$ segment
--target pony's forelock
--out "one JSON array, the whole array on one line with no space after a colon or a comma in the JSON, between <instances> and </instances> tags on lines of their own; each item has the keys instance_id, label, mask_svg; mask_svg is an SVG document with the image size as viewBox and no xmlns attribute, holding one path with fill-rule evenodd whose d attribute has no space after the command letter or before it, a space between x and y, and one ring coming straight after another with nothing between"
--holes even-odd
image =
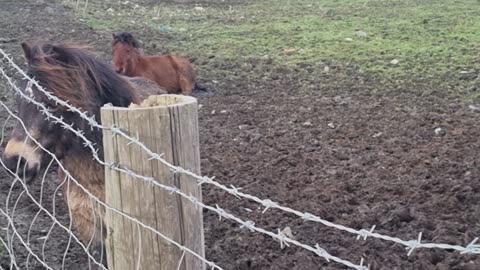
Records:
<instances>
[{"instance_id":1,"label":"pony's forelock","mask_svg":"<svg viewBox=\"0 0 480 270\"><path fill-rule=\"evenodd\" d=\"M31 55L32 59L29 60L29 70L38 81L49 91L58 97L64 100L68 100L72 105L88 111L99 110L99 107L105 103L111 103L117 106L127 106L132 102L137 101L134 91L131 87L123 78L119 77L111 67L96 59L87 46L75 44L47 44L36 44L31 47ZM45 101L51 103L47 98Z\"/></svg>"},{"instance_id":2,"label":"pony's forelock","mask_svg":"<svg viewBox=\"0 0 480 270\"><path fill-rule=\"evenodd\" d=\"M141 49L141 45L140 43L131 33L127 32L122 32L115 34L113 37L112 46L116 45L118 43L124 43L129 45L136 49Z\"/></svg>"}]
</instances>

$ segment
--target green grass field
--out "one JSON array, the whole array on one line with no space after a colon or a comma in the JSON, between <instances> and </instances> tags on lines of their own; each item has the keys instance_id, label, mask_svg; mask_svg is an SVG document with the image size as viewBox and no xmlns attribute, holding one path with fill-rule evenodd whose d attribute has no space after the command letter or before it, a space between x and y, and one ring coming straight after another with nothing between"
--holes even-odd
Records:
<instances>
[{"instance_id":1,"label":"green grass field","mask_svg":"<svg viewBox=\"0 0 480 270\"><path fill-rule=\"evenodd\" d=\"M325 63L338 63L342 65L353 65L361 72L371 73L388 78L411 78L434 80L447 77L453 79L478 75L480 68L480 0L453 1L449 0L394 1L376 0L317 1L309 0L276 0L254 1L243 4L228 4L228 0L217 4L195 9L193 5L163 4L121 4L117 2L89 3L86 9L77 8L78 15L90 26L98 30L149 29L167 37L167 43L164 38L159 46L165 51L172 51L201 59L219 56L228 61L247 62L251 59L268 59L276 65L297 66L312 65L322 71ZM462 85L468 97L475 97L474 84L478 85L478 80Z\"/></svg>"}]
</instances>

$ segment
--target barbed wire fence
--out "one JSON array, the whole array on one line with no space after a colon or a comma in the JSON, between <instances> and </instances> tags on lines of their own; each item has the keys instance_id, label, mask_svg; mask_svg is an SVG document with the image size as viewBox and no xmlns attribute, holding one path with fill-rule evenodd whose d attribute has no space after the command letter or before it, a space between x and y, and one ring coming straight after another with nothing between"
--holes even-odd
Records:
<instances>
[{"instance_id":1,"label":"barbed wire fence","mask_svg":"<svg viewBox=\"0 0 480 270\"><path fill-rule=\"evenodd\" d=\"M241 191L240 187L226 186L216 181L214 177L201 176L181 167L173 165L163 158L162 153L155 153L140 141L138 137L133 137L115 126L108 127L101 124L92 116L71 105L68 101L62 100L52 94L39 85L37 81L30 77L14 62L10 56L0 49L0 57L2 61L0 72L3 78L16 95L35 105L48 121L51 121L76 135L91 152L95 161L104 166L136 179L150 184L186 199L194 205L213 212L219 216L220 220L225 219L239 224L243 228L276 240L280 243L279 248L291 245L311 252L316 256L338 263L353 269L368 269L368 264L365 266L362 258L358 264L332 255L319 245L309 245L293 239L281 231L269 231L256 225L253 220L244 220L232 214L218 205L207 205L191 195L183 192L177 187L160 184L155 178L142 175L119 164L107 163L101 159L98 153L98 147L86 137L84 131L77 129L72 123L68 123L61 117L56 116L46 105L36 100L19 88L13 78L7 74L6 69L10 68L24 80L28 82L27 87L35 86L43 95L56 104L65 107L85 120L91 127L109 131L115 136L120 136L130 143L139 146L153 160L158 161L174 173L187 175L196 180L198 185L211 185L236 197L256 203L263 208L263 213L271 209L276 209L288 214L292 214L306 222L313 222L355 235L359 239L366 240L370 237L399 244L405 247L409 255L416 249L426 248L433 249L454 250L462 254L480 254L480 245L476 244L478 238L473 239L470 243L464 246L439 243L422 242L421 232L416 239L406 240L375 232L375 225L368 229L356 229L333 223L313 214L296 210L268 199L263 199ZM33 195L24 180L7 168L1 159L0 164L13 178L9 194L11 194L14 186L18 186L21 190L14 205L10 208L8 196L5 209L0 209L0 213L7 220L6 235L1 242L11 261L10 269L20 269L17 263L15 244L22 246L28 254L26 262L27 269L31 258L41 265L48 269L55 269L46 262L44 252L45 246L53 227L60 227L68 237L68 243L62 258L62 270L65 266L65 260L71 241L79 245L89 259L89 269L93 265L102 269L106 269L92 254L90 250L90 244L85 245L76 237L71 225L71 215L68 210L69 220L67 224L62 223L57 216L54 208L50 210L43 206L43 195L41 191L39 200ZM1 108L8 114L9 119L14 119L19 122L30 140L34 142L37 148L47 153L52 160L48 167L54 164L65 174L65 178L61 185L75 185L82 189L89 197L92 202L92 212L94 203L102 205L106 209L131 221L140 229L151 231L183 252L188 253L200 259L212 269L224 269L219 265L206 259L148 225L110 206L95 196L66 170L55 154L47 150L32 135L20 117L2 101L0 101ZM39 209L29 227L26 237L17 231L20 224L15 223L16 208L20 200L24 196ZM42 256L37 255L38 250L32 249L32 242L29 236L38 215L45 215L52 221L52 225L44 239L41 252ZM41 186L45 185L48 168L42 178ZM6 122L2 129L2 142L4 135ZM56 197L58 190L57 188L52 197Z\"/></svg>"}]
</instances>

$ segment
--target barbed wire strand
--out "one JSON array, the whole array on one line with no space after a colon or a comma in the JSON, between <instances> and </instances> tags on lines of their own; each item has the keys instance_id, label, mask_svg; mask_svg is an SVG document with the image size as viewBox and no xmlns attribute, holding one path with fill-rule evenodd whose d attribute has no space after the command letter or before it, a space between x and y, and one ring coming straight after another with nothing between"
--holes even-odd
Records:
<instances>
[{"instance_id":1,"label":"barbed wire strand","mask_svg":"<svg viewBox=\"0 0 480 270\"><path fill-rule=\"evenodd\" d=\"M466 246L437 243L420 242L421 237L413 240L403 240L397 237L394 237L374 232L375 225L370 230L364 229L357 230L346 226L330 222L308 212L302 212L282 205L269 199L262 199L252 195L241 192L240 188L232 186L228 187L213 180L215 177L200 176L186 169L174 165L163 159L161 154L155 153L137 139L130 136L116 127L107 127L100 124L95 120L94 116L89 117L86 113L73 106L66 101L60 99L44 89L39 85L37 81L31 78L19 67L14 62L1 48L0 51L3 58L7 60L10 66L14 67L24 78L36 86L39 91L46 95L46 97L60 105L67 107L71 111L77 113L82 118L88 122L91 127L110 130L110 131L123 137L142 148L151 158L160 162L175 173L179 173L187 175L197 180L201 184L210 184L215 186L238 198L244 198L255 202L265 207L264 212L271 208L280 210L287 213L293 214L305 220L319 223L329 227L357 235L357 239L363 238L365 240L369 237L375 238L403 245L408 250L408 254L411 254L413 250L423 248L453 250L460 252L462 254L480 254L480 245L476 244L479 238L476 238ZM98 157L97 150L93 148L94 158ZM14 89L18 92L23 93L18 89ZM85 142L93 147L93 144ZM6 74L2 72L5 78Z\"/></svg>"},{"instance_id":2,"label":"barbed wire strand","mask_svg":"<svg viewBox=\"0 0 480 270\"><path fill-rule=\"evenodd\" d=\"M199 201L193 196L185 194L178 188L161 184L156 181L153 177L145 177L125 168L121 168L113 164L107 164L96 156L97 161L110 168L124 173L132 177L140 178L146 182L152 184L170 192L171 193L175 193L187 199L196 205L212 211L228 219L235 221L245 227L251 228L255 231L269 236L280 241L282 243L290 243L302 248L313 252L319 256L327 259L328 260L332 260L350 267L357 269L368 269L360 265L357 265L339 258L333 256L329 254L324 250L319 247L314 247L306 245L282 235L272 233L260 228L248 226L252 223L248 221L244 221L226 212L225 210L217 206L216 208L206 205ZM62 125L78 136L84 139L89 147L93 147L93 143L88 140L81 131L76 130L70 125L62 121L62 119L50 113L48 109L42 104L34 100L27 96L24 97L39 107L46 114L48 118L54 119L57 123Z\"/></svg>"},{"instance_id":3,"label":"barbed wire strand","mask_svg":"<svg viewBox=\"0 0 480 270\"><path fill-rule=\"evenodd\" d=\"M204 204L197 199L192 195L188 195L184 193L178 188L165 185L155 182L153 178L149 178L135 173L127 169L115 167L116 169L130 175L135 175L150 183L155 183L155 185L172 193L175 193L185 198L190 201L195 205L215 212L220 216L235 221L241 225L252 230L269 236L280 241L280 243L290 243L297 246L315 253L320 257L340 263L352 268L360 270L369 269L361 265L356 265L350 262L331 255L323 249L318 246L318 244L314 247L303 244L280 233L276 234L254 226L254 223L250 221L244 221L228 213L217 205L216 208ZM15 115L11 111L1 100L0 103L7 111L13 117L20 122L28 137L44 151L56 159L53 153L50 152L37 142L31 135L19 117ZM60 168L80 187L92 198L96 200L103 205L109 208L113 209L88 192L88 190L75 180L65 168L56 160L59 164ZM137 220L136 223L145 226L146 225ZM50 114L50 118L57 117ZM129 216L123 213L122 213L124 216ZM134 218L129 217L130 219L135 220ZM75 130L72 132L79 132ZM48 110L45 111L49 114ZM81 133L79 136L83 136Z\"/></svg>"},{"instance_id":4,"label":"barbed wire strand","mask_svg":"<svg viewBox=\"0 0 480 270\"><path fill-rule=\"evenodd\" d=\"M87 189L76 180L64 167L58 159L54 154L43 147L29 132L22 120L17 116L6 106L4 102L0 101L0 105L14 118L20 123L26 133L28 138L33 141L36 145L46 153L52 157L57 163L60 169L65 173L69 180L71 180L86 193L89 197L97 202L107 209L115 213L120 215L133 222L138 224L144 228L149 230L153 232L168 242L178 247L181 251L185 251L206 263L208 266L212 267L212 270L215 269L224 270L222 268L211 261L207 260L200 255L196 253L190 249L181 245L158 231L152 227L143 223L137 219L126 214L117 209L111 207L96 197ZM0 158L0 164L7 170L11 173L14 174L11 170L8 170ZM60 223L57 224L68 231L69 230ZM50 215L51 218L53 218L48 211L45 212ZM81 244L84 249L85 249L85 245ZM0 69L0 73L3 71Z\"/></svg>"}]
</instances>

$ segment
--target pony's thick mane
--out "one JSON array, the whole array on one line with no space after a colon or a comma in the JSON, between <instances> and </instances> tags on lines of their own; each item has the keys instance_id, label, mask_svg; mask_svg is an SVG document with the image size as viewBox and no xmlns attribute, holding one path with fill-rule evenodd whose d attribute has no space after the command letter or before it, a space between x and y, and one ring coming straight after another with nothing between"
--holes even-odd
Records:
<instances>
[{"instance_id":1,"label":"pony's thick mane","mask_svg":"<svg viewBox=\"0 0 480 270\"><path fill-rule=\"evenodd\" d=\"M30 50L27 56L29 68L29 73L33 75L47 90L63 100L67 100L73 105L88 111L97 110L103 105L107 103L111 103L115 106L126 107L133 102L139 102L134 89L109 66L96 58L88 51L86 47L70 44L35 44L29 48ZM45 100L47 103L52 101Z\"/></svg>"},{"instance_id":2,"label":"pony's thick mane","mask_svg":"<svg viewBox=\"0 0 480 270\"><path fill-rule=\"evenodd\" d=\"M141 49L141 45L139 41L138 40L134 38L132 34L127 32L120 32L122 33L115 34L113 38L112 46L120 42L120 43L124 43L128 44L134 48L139 49Z\"/></svg>"}]
</instances>

